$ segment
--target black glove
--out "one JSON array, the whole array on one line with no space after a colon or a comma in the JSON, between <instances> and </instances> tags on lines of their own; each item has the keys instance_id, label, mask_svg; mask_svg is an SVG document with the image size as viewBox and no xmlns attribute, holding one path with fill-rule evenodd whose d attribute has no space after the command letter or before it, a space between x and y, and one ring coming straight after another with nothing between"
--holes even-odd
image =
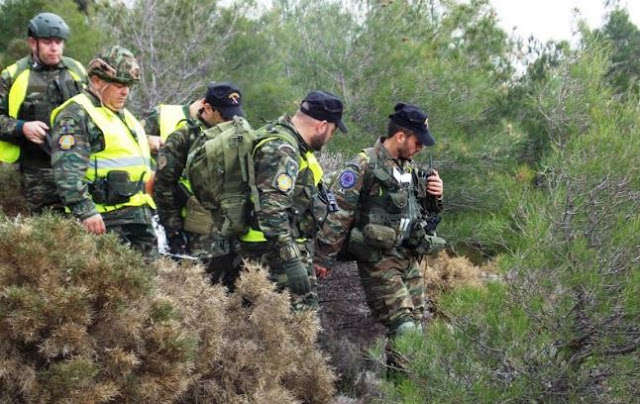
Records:
<instances>
[{"instance_id":1,"label":"black glove","mask_svg":"<svg viewBox=\"0 0 640 404\"><path fill-rule=\"evenodd\" d=\"M170 233L167 237L168 242L170 251L172 254L183 255L187 255L190 253L188 245L189 240L187 235L183 230L178 230Z\"/></svg>"},{"instance_id":2,"label":"black glove","mask_svg":"<svg viewBox=\"0 0 640 404\"><path fill-rule=\"evenodd\" d=\"M288 280L288 285L292 293L299 295L304 295L310 292L310 283L306 267L298 257L296 259L285 261L282 265Z\"/></svg>"}]
</instances>

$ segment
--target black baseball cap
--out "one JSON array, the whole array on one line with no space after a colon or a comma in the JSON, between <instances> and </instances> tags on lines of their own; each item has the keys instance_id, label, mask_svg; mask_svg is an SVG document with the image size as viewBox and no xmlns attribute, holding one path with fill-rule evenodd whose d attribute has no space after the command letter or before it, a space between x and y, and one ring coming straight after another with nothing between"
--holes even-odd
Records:
<instances>
[{"instance_id":1,"label":"black baseball cap","mask_svg":"<svg viewBox=\"0 0 640 404\"><path fill-rule=\"evenodd\" d=\"M435 144L435 140L431 134L428 125L428 117L426 113L420 110L420 108L412 104L400 102L395 105L393 114L389 115L390 119L401 127L408 129L416 133L424 146L431 146Z\"/></svg>"},{"instance_id":2,"label":"black baseball cap","mask_svg":"<svg viewBox=\"0 0 640 404\"><path fill-rule=\"evenodd\" d=\"M221 113L222 117L226 119L231 119L235 116L244 117L245 115L242 106L242 95L239 89L231 83L219 83L213 82L208 85L205 97L205 101Z\"/></svg>"},{"instance_id":3,"label":"black baseball cap","mask_svg":"<svg viewBox=\"0 0 640 404\"><path fill-rule=\"evenodd\" d=\"M341 100L335 95L329 92L321 91L310 91L300 105L300 111L316 120L332 122L344 133L348 131L346 126L342 120L343 104Z\"/></svg>"}]
</instances>

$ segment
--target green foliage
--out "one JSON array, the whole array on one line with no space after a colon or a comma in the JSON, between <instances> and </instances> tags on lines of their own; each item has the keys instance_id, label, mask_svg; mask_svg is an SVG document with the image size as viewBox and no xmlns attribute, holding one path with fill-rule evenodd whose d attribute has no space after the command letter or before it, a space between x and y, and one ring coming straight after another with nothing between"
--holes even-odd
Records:
<instances>
[{"instance_id":1,"label":"green foliage","mask_svg":"<svg viewBox=\"0 0 640 404\"><path fill-rule=\"evenodd\" d=\"M612 92L603 84L607 69L606 56L596 44L585 43L585 49L573 59L563 62L557 71L561 76L553 76L537 96L537 108L550 127L552 147L541 162L546 169L536 188L524 187L510 195L511 223L502 230L508 253L502 256L500 262L507 276L506 283L489 285L488 291L469 289L455 291L443 297L438 306L448 321L437 322L429 328L423 347L408 346L418 353L412 372L404 383L418 390L413 397L427 397L427 402L502 402L506 401L571 402L587 398L600 402L626 402L634 400L633 390L638 384L630 375L635 371L639 344L636 324L640 314L638 303L639 283L630 281L638 277L638 240L640 199L637 194L639 170L635 161L640 148L637 132L639 122L636 102L621 104L612 102ZM397 388L396 393L403 398L411 389Z\"/></svg>"},{"instance_id":2,"label":"green foliage","mask_svg":"<svg viewBox=\"0 0 640 404\"><path fill-rule=\"evenodd\" d=\"M606 21L602 28L594 31L594 35L602 36L612 47L611 61L611 65L607 73L607 78L618 95L624 97L629 93L635 95L639 95L640 85L640 67L637 62L637 56L640 51L640 30L630 20L628 10L616 8L609 13Z\"/></svg>"},{"instance_id":3,"label":"green foliage","mask_svg":"<svg viewBox=\"0 0 640 404\"><path fill-rule=\"evenodd\" d=\"M101 30L92 23L93 18L82 13L75 2L71 0L63 0L55 2L50 2L42 0L9 0L0 5L0 26L4 27L0 35L0 52L3 56L5 66L30 53L29 49L26 43L28 22L38 13L47 11L60 15L70 27L70 36L65 45L65 55L73 58L85 64L95 55L102 40ZM16 40L21 41L16 44Z\"/></svg>"}]
</instances>

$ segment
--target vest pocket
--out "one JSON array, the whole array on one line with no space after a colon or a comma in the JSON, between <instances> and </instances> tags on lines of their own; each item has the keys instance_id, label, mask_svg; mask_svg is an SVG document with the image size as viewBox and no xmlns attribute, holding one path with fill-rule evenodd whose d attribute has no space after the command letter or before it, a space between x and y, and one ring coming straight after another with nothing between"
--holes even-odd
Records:
<instances>
[{"instance_id":1,"label":"vest pocket","mask_svg":"<svg viewBox=\"0 0 640 404\"><path fill-rule=\"evenodd\" d=\"M187 201L186 205L186 216L184 220L184 230L188 232L197 234L208 235L211 233L213 225L211 215L198 201L195 196L191 196Z\"/></svg>"},{"instance_id":2,"label":"vest pocket","mask_svg":"<svg viewBox=\"0 0 640 404\"><path fill-rule=\"evenodd\" d=\"M364 227L363 232L365 242L370 247L383 250L388 250L394 247L397 237L396 231L393 228L377 224L369 223Z\"/></svg>"},{"instance_id":3,"label":"vest pocket","mask_svg":"<svg viewBox=\"0 0 640 404\"><path fill-rule=\"evenodd\" d=\"M408 194L407 190L401 189L397 190L389 193L389 197L391 202L392 208L396 208L394 213L399 213L404 212L407 206L408 202Z\"/></svg>"},{"instance_id":4,"label":"vest pocket","mask_svg":"<svg viewBox=\"0 0 640 404\"><path fill-rule=\"evenodd\" d=\"M358 228L354 227L351 231L350 234L347 251L350 255L358 261L367 262L374 262L379 261L382 257L381 252L377 249L367 245L363 232Z\"/></svg>"}]
</instances>

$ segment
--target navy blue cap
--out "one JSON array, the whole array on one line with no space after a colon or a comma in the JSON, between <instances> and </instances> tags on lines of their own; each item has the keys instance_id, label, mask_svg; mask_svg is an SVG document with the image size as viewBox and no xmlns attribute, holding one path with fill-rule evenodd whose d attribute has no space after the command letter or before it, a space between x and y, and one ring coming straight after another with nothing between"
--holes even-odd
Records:
<instances>
[{"instance_id":1,"label":"navy blue cap","mask_svg":"<svg viewBox=\"0 0 640 404\"><path fill-rule=\"evenodd\" d=\"M331 122L337 125L337 126L343 133L347 133L347 128L342 120L343 106L342 101L335 95L329 92L321 91L311 91L302 102L299 109L305 114L317 120Z\"/></svg>"},{"instance_id":2,"label":"navy blue cap","mask_svg":"<svg viewBox=\"0 0 640 404\"><path fill-rule=\"evenodd\" d=\"M231 83L219 83L213 82L208 85L205 97L205 101L221 113L222 117L226 119L231 119L236 115L243 118L245 115L242 106L242 95L239 89Z\"/></svg>"},{"instance_id":3,"label":"navy blue cap","mask_svg":"<svg viewBox=\"0 0 640 404\"><path fill-rule=\"evenodd\" d=\"M426 113L420 110L420 108L411 104L400 102L395 105L393 114L389 115L390 119L401 127L408 129L416 133L424 146L431 146L435 144L435 140L431 134L428 125L428 117Z\"/></svg>"}]
</instances>

